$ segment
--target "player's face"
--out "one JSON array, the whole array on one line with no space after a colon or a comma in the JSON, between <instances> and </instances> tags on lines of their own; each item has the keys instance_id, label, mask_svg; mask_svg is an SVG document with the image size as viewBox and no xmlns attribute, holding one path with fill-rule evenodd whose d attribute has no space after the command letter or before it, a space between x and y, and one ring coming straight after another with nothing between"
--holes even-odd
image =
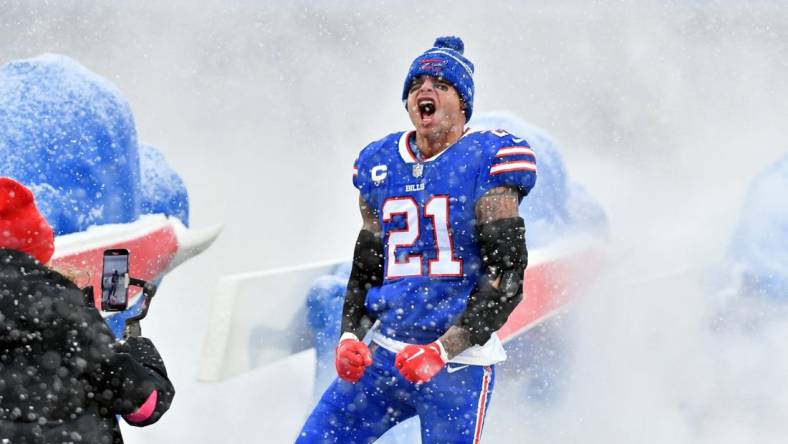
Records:
<instances>
[{"instance_id":1,"label":"player's face","mask_svg":"<svg viewBox=\"0 0 788 444\"><path fill-rule=\"evenodd\" d=\"M410 87L407 102L409 116L417 131L428 137L434 137L446 133L455 126L463 127L465 120L462 102L455 88L448 83L438 78L426 75L422 75L414 79Z\"/></svg>"}]
</instances>

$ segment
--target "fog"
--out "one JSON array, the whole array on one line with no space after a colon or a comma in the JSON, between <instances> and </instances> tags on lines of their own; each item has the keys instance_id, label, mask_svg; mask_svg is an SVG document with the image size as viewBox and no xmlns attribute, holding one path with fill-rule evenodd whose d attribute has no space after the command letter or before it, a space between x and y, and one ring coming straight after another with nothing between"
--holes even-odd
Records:
<instances>
[{"instance_id":1,"label":"fog","mask_svg":"<svg viewBox=\"0 0 788 444\"><path fill-rule=\"evenodd\" d=\"M132 105L140 141L157 146L189 187L193 228L224 222L224 231L213 247L166 277L143 328L160 348L178 392L171 411L157 425L144 429L123 428L128 443L201 442L290 442L305 414L287 394L302 393L297 374L283 377L273 370L240 378L231 388L195 382L216 279L223 275L350 256L360 222L350 169L359 150L371 141L410 125L399 98L407 66L441 34L459 34L476 69L475 113L504 109L547 130L559 142L571 179L584 185L603 206L611 222L607 268L580 298L567 322L572 361L559 400L548 406L493 401L487 424L491 442L709 443L782 442L788 434L788 360L783 352L788 323L779 319L754 328L713 328L726 308L725 278L702 279L724 259L751 177L785 153L788 100L788 7L780 1L593 2L575 1L487 2L347 1L218 1L0 2L0 61L30 57L46 52L66 54L115 83Z\"/></svg>"}]
</instances>

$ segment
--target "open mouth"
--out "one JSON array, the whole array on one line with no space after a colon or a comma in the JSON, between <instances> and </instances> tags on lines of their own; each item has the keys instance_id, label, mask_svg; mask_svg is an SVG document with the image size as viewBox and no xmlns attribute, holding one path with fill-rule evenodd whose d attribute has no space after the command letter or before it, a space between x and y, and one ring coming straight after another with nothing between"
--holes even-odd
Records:
<instances>
[{"instance_id":1,"label":"open mouth","mask_svg":"<svg viewBox=\"0 0 788 444\"><path fill-rule=\"evenodd\" d=\"M418 102L418 107L422 117L426 117L431 116L435 113L435 105L433 101L429 99L423 99Z\"/></svg>"}]
</instances>

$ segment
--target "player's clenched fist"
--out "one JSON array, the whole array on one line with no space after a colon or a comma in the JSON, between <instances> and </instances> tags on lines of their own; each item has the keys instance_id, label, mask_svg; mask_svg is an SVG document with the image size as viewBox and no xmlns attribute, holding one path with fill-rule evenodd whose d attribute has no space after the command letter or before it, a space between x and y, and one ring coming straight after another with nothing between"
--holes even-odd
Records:
<instances>
[{"instance_id":1,"label":"player's clenched fist","mask_svg":"<svg viewBox=\"0 0 788 444\"><path fill-rule=\"evenodd\" d=\"M411 382L419 384L427 382L439 372L447 362L448 358L446 353L439 341L424 345L408 345L395 356L395 366L405 378Z\"/></svg>"},{"instance_id":2,"label":"player's clenched fist","mask_svg":"<svg viewBox=\"0 0 788 444\"><path fill-rule=\"evenodd\" d=\"M359 381L362 377L366 369L372 362L372 358L370 350L367 345L360 341L353 335L347 335L353 337L345 337L344 334L336 350L336 368L338 376L342 379L354 383Z\"/></svg>"}]
</instances>

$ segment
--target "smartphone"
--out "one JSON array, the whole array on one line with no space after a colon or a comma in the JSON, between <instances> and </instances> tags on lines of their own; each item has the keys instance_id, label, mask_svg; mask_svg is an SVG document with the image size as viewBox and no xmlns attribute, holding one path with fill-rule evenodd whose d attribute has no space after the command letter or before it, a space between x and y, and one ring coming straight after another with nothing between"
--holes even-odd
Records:
<instances>
[{"instance_id":1,"label":"smartphone","mask_svg":"<svg viewBox=\"0 0 788 444\"><path fill-rule=\"evenodd\" d=\"M125 249L111 249L104 251L103 260L103 266L101 284L102 289L101 308L104 311L122 311L127 309L128 300L129 274L129 252Z\"/></svg>"}]
</instances>

